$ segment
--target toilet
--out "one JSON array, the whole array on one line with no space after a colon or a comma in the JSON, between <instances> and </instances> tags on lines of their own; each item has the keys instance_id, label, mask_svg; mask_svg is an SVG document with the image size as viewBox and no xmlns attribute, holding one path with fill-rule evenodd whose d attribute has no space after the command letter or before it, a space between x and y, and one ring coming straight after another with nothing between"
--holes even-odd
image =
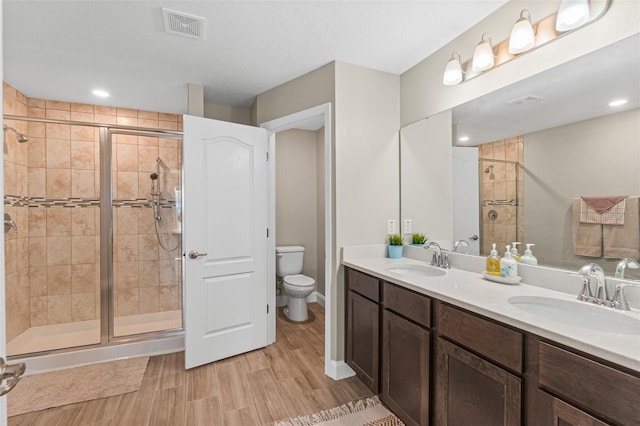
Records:
<instances>
[{"instance_id":1,"label":"toilet","mask_svg":"<svg viewBox=\"0 0 640 426\"><path fill-rule=\"evenodd\" d=\"M304 247L300 246L280 246L276 248L276 275L283 278L283 284L285 292L288 296L288 304L284 311L285 315L292 321L306 321L308 317L306 298L312 293L315 288L315 279L301 274L303 267Z\"/></svg>"}]
</instances>

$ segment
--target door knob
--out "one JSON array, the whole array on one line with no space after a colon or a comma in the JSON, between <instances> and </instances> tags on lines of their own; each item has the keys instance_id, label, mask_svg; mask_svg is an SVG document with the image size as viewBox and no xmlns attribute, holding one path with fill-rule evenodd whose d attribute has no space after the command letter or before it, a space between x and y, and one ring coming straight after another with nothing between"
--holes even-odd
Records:
<instances>
[{"instance_id":1,"label":"door knob","mask_svg":"<svg viewBox=\"0 0 640 426\"><path fill-rule=\"evenodd\" d=\"M0 358L0 381L4 382L6 379L6 383L0 384L0 396L4 395L11 391L17 384L21 377L24 373L26 369L26 365L24 363L8 364L5 363L4 358Z\"/></svg>"},{"instance_id":2,"label":"door knob","mask_svg":"<svg viewBox=\"0 0 640 426\"><path fill-rule=\"evenodd\" d=\"M206 253L200 253L194 250L193 250L189 252L189 256L191 259L195 259L198 257L202 256L206 256L208 254Z\"/></svg>"},{"instance_id":3,"label":"door knob","mask_svg":"<svg viewBox=\"0 0 640 426\"><path fill-rule=\"evenodd\" d=\"M475 241L479 239L478 235L476 235L474 234L473 236L469 237L470 240Z\"/></svg>"}]
</instances>

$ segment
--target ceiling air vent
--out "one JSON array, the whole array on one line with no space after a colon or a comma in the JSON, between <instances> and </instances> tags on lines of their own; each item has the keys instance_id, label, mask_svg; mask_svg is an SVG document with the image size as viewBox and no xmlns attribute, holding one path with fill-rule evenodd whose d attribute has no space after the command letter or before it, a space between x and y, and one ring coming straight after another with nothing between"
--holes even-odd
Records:
<instances>
[{"instance_id":1,"label":"ceiling air vent","mask_svg":"<svg viewBox=\"0 0 640 426\"><path fill-rule=\"evenodd\" d=\"M537 102L543 100L543 98L538 96L532 95L527 95L520 98L515 99L507 102L507 104L511 105L520 106L529 104Z\"/></svg>"},{"instance_id":2,"label":"ceiling air vent","mask_svg":"<svg viewBox=\"0 0 640 426\"><path fill-rule=\"evenodd\" d=\"M206 18L196 16L164 8L162 8L164 25L165 32L195 39L205 39L205 34Z\"/></svg>"}]
</instances>

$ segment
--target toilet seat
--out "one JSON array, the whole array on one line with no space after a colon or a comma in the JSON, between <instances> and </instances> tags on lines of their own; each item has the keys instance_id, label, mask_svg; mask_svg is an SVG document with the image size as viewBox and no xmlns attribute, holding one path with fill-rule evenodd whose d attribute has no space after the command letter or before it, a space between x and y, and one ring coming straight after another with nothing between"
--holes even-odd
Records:
<instances>
[{"instance_id":1,"label":"toilet seat","mask_svg":"<svg viewBox=\"0 0 640 426\"><path fill-rule=\"evenodd\" d=\"M298 287L306 287L315 285L315 281L313 278L300 274L295 275L289 275L284 277L284 283L287 284Z\"/></svg>"}]
</instances>

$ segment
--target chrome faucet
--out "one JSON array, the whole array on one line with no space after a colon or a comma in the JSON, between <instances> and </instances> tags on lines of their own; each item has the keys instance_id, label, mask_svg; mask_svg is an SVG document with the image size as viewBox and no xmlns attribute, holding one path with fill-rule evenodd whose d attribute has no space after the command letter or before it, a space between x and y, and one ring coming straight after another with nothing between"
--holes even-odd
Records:
<instances>
[{"instance_id":1,"label":"chrome faucet","mask_svg":"<svg viewBox=\"0 0 640 426\"><path fill-rule=\"evenodd\" d=\"M634 259L630 258L625 258L620 260L616 267L615 276L617 278L624 278L625 271L628 266L631 269L636 269L640 268L640 263Z\"/></svg>"},{"instance_id":2,"label":"chrome faucet","mask_svg":"<svg viewBox=\"0 0 640 426\"><path fill-rule=\"evenodd\" d=\"M631 309L630 308L625 296L624 291L625 288L632 287L640 288L640 284L628 283L618 283L615 288L615 292L612 300L611 301L611 306L616 309L627 311Z\"/></svg>"},{"instance_id":3,"label":"chrome faucet","mask_svg":"<svg viewBox=\"0 0 640 426\"><path fill-rule=\"evenodd\" d=\"M581 267L578 273L588 279L592 275L596 277L597 283L596 293L592 295L588 280L583 281L585 284L578 298L581 300L592 301L598 304L610 304L607 292L605 275L603 270L597 263L591 263Z\"/></svg>"},{"instance_id":4,"label":"chrome faucet","mask_svg":"<svg viewBox=\"0 0 640 426\"><path fill-rule=\"evenodd\" d=\"M431 265L447 269L449 268L448 259L448 255L444 253L442 249L438 243L432 241L425 245L423 249L428 249L435 245L436 249L434 253L432 258Z\"/></svg>"},{"instance_id":5,"label":"chrome faucet","mask_svg":"<svg viewBox=\"0 0 640 426\"><path fill-rule=\"evenodd\" d=\"M453 245L453 249L454 253L456 253L459 245L460 246L469 247L469 243L465 240L457 240Z\"/></svg>"}]
</instances>

